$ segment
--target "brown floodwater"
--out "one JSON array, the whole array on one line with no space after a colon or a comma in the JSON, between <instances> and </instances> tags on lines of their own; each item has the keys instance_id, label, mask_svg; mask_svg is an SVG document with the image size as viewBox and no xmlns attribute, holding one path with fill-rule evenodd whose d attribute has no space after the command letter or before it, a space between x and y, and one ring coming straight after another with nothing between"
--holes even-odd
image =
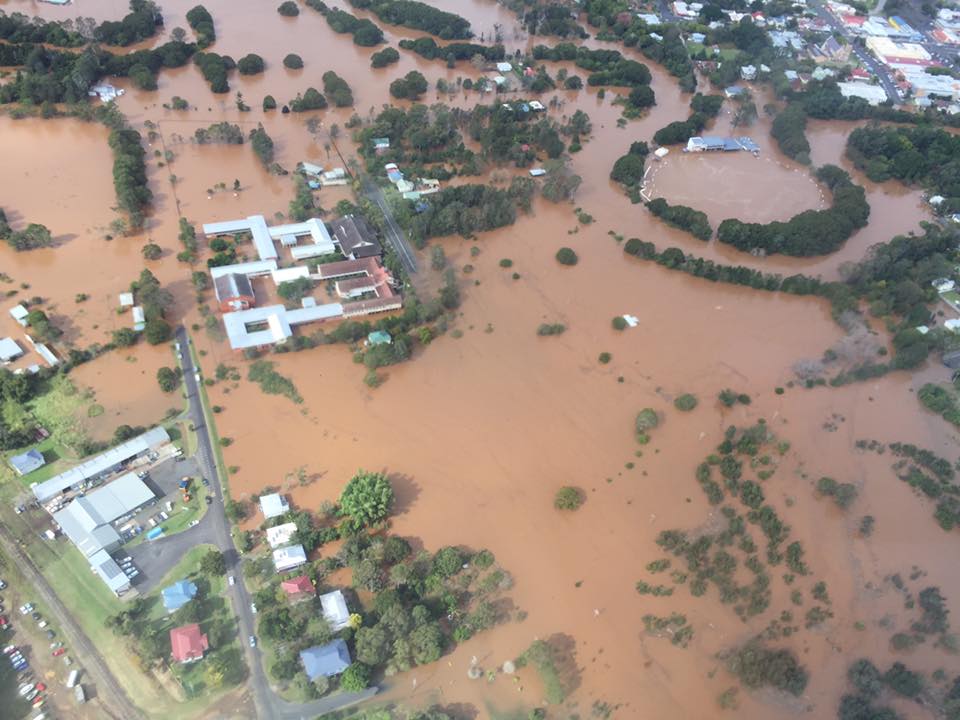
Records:
<instances>
[{"instance_id":1,"label":"brown floodwater","mask_svg":"<svg viewBox=\"0 0 960 720\"><path fill-rule=\"evenodd\" d=\"M773 392L790 381L796 359L817 356L843 336L824 302L708 283L627 258L608 231L770 271L836 275L842 262L859 259L869 245L915 228L926 215L917 191L866 183L872 220L837 253L820 259L755 258L667 227L627 199L608 177L616 158L667 123L687 116L689 100L665 71L651 64L658 105L621 129L615 91L558 92L560 116L581 108L592 117L593 136L571 162L584 181L574 204L540 202L513 226L472 239L439 238L453 267L474 266L461 276L464 302L454 324L463 336L441 336L404 365L386 369L386 384L370 391L348 349L338 345L271 358L305 398L302 406L264 393L247 381L212 386L220 433L235 440L224 452L235 496L250 496L302 466L321 477L311 485L284 488L298 506L313 509L334 498L358 467L391 472L399 495L394 530L433 549L452 543L491 549L516 582L507 594L527 618L481 634L433 665L389 678L388 699L473 705L483 718L488 702L502 709L539 704L543 691L528 669L511 679L469 681L466 672L472 657L491 670L539 638L564 636L579 674L570 701L584 718L595 700L618 706L613 717L716 717L716 696L735 683L714 656L764 629L766 618L744 624L714 596L654 598L634 592L647 563L662 556L653 540L663 528L698 528L711 512L693 478L694 467L721 440L725 426L765 419L792 447L766 493L807 549L807 563L829 586L835 618L789 641L813 676L803 699L814 717L833 717L850 660L867 654L883 666L891 661L885 617L900 631L910 620L883 577L920 565L953 603L960 590L949 552L930 551L951 539L932 522L931 510L890 472L891 457L855 452L857 438L913 442L953 458L956 437L940 419L922 412L913 394L923 382L946 377L940 367L843 388ZM305 6L297 19L281 18L272 6L216 0L205 3L217 22L216 51L235 57L256 51L269 65L261 77L230 76L231 94L214 97L194 66L162 73L155 94L128 88L119 105L137 127L158 122L158 137L147 150L156 208L139 236L104 240L114 200L105 130L72 121L0 121L0 148L6 161L1 202L16 228L31 220L48 225L60 242L57 248L18 254L0 246L0 269L44 299L75 345L103 342L130 317L118 314L116 296L147 266L176 296L172 320L202 325L186 265L176 262L178 218L199 222L284 213L293 194L291 178L268 175L247 147L201 146L189 141L196 129L221 120L265 127L276 142L277 161L290 170L301 160L340 165L325 149L331 124L343 125L353 109L284 115L259 110L265 93L285 103L332 68L350 82L361 117L390 102L388 82L414 68L433 82L481 75L466 63L453 70L402 51L400 64L371 72L369 50L331 32L323 18ZM653 193L706 211L714 225L727 216L766 222L824 204L806 169L781 156L769 136L769 119L733 130L727 106L710 133L748 135L761 145L761 156L684 156L676 152L651 167ZM92 434L106 437L118 423L149 424L178 402L155 385L156 368L173 362L168 348L137 347L109 354L74 372L78 385L91 388L105 414L87 420ZM438 6L461 13L488 35L499 24L510 47L551 40L514 34L515 18L493 0L441 1ZM687 650L645 635L641 617L684 612L697 633ZM116 0L93 7L81 1L64 8L29 2L0 4L47 17L120 17L126 5ZM813 162L841 163L848 123L810 123ZM822 474L859 484L861 496L846 516L814 495L813 484ZM738 718L794 717L798 704L741 691ZM219 362L245 369L242 357L201 330L193 333L207 377ZM664 412L664 421L639 458L631 429L635 413L647 405ZM559 514L551 503L561 485L579 486L588 501L574 514ZM723 412L713 399L724 386L751 393L752 405ZM950 660L929 647L911 654L909 665L930 671ZM167 31L185 25L184 14L194 1L163 3ZM672 410L672 398L683 392L697 393L702 404L689 415ZM316 195L324 209L349 196L349 188L326 188ZM639 327L617 334L609 321L623 312L638 316ZM567 269L552 258L563 244L575 248L581 262ZM865 513L877 518L870 541L855 538L855 527ZM161 260L145 264L139 250L148 239L165 249ZM289 72L279 62L289 51L302 55L306 68ZM544 322L568 326L561 336L539 337L535 328ZM196 109L179 113L162 108L176 94ZM421 34L384 25L389 42ZM442 101L469 108L479 96L459 94ZM425 286L437 284L426 253L421 255ZM348 159L356 153L344 131L337 145ZM316 137L305 128L310 115L324 122ZM595 217L591 225L577 224L576 206ZM237 112L236 90L254 110ZM773 607L789 607L780 587ZM596 362L600 352L612 352L610 365ZM3 331L17 330L4 311Z\"/></svg>"}]
</instances>

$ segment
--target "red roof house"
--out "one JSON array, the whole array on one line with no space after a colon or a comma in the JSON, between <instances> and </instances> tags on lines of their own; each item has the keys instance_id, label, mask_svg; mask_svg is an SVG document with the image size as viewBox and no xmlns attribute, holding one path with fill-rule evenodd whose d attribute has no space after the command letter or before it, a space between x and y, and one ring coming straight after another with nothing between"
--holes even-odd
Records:
<instances>
[{"instance_id":1,"label":"red roof house","mask_svg":"<svg viewBox=\"0 0 960 720\"><path fill-rule=\"evenodd\" d=\"M314 595L315 589L308 576L302 575L295 578L285 580L281 582L281 587L288 596L292 598L299 598L308 595Z\"/></svg>"},{"instance_id":2,"label":"red roof house","mask_svg":"<svg viewBox=\"0 0 960 720\"><path fill-rule=\"evenodd\" d=\"M209 645L207 636L201 632L198 624L195 623L171 629L170 636L172 651L172 656L175 661L182 663L190 663L202 658Z\"/></svg>"}]
</instances>

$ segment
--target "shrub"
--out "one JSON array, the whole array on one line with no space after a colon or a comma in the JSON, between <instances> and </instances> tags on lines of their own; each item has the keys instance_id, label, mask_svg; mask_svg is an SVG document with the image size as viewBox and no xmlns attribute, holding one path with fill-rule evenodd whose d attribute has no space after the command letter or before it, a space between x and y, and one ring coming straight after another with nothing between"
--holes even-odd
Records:
<instances>
[{"instance_id":1,"label":"shrub","mask_svg":"<svg viewBox=\"0 0 960 720\"><path fill-rule=\"evenodd\" d=\"M580 491L576 487L565 486L557 491L554 501L555 508L561 510L576 510L581 506L584 500Z\"/></svg>"},{"instance_id":2,"label":"shrub","mask_svg":"<svg viewBox=\"0 0 960 720\"><path fill-rule=\"evenodd\" d=\"M142 248L142 255L147 260L158 260L162 255L162 248L158 245L154 243L147 243Z\"/></svg>"},{"instance_id":3,"label":"shrub","mask_svg":"<svg viewBox=\"0 0 960 720\"><path fill-rule=\"evenodd\" d=\"M358 692L367 688L370 681L370 670L368 666L359 662L353 662L342 674L340 680L340 687L344 690L350 692Z\"/></svg>"},{"instance_id":4,"label":"shrub","mask_svg":"<svg viewBox=\"0 0 960 720\"><path fill-rule=\"evenodd\" d=\"M612 357L611 353L607 352L601 352L598 357L598 361L602 364L607 364L611 361Z\"/></svg>"},{"instance_id":5,"label":"shrub","mask_svg":"<svg viewBox=\"0 0 960 720\"><path fill-rule=\"evenodd\" d=\"M299 55L291 53L285 56L282 62L284 66L289 69L300 69L304 67L303 59Z\"/></svg>"},{"instance_id":6,"label":"shrub","mask_svg":"<svg viewBox=\"0 0 960 720\"><path fill-rule=\"evenodd\" d=\"M393 81L389 87L390 94L394 97L401 99L405 99L416 100L426 92L428 88L428 83L425 77L417 71L409 71L403 78L399 78Z\"/></svg>"},{"instance_id":7,"label":"shrub","mask_svg":"<svg viewBox=\"0 0 960 720\"><path fill-rule=\"evenodd\" d=\"M513 262L510 258L504 258L499 261L499 266L502 268L509 268L513 266Z\"/></svg>"},{"instance_id":8,"label":"shrub","mask_svg":"<svg viewBox=\"0 0 960 720\"><path fill-rule=\"evenodd\" d=\"M624 317L620 316L615 316L612 320L612 327L616 330L621 331L627 328L628 325Z\"/></svg>"},{"instance_id":9,"label":"shrub","mask_svg":"<svg viewBox=\"0 0 960 720\"><path fill-rule=\"evenodd\" d=\"M574 250L568 247L564 247L557 251L556 256L557 261L564 265L571 266L576 265L578 261L578 257Z\"/></svg>"},{"instance_id":10,"label":"shrub","mask_svg":"<svg viewBox=\"0 0 960 720\"><path fill-rule=\"evenodd\" d=\"M267 94L263 100L262 107L264 111L277 109L277 104L273 96Z\"/></svg>"},{"instance_id":11,"label":"shrub","mask_svg":"<svg viewBox=\"0 0 960 720\"><path fill-rule=\"evenodd\" d=\"M674 401L674 405L678 410L686 412L691 411L696 407L698 403L697 399L693 394L685 393L676 398Z\"/></svg>"},{"instance_id":12,"label":"shrub","mask_svg":"<svg viewBox=\"0 0 960 720\"><path fill-rule=\"evenodd\" d=\"M539 326L536 333L541 336L561 335L566 329L565 325L559 323L549 324L544 323Z\"/></svg>"},{"instance_id":13,"label":"shrub","mask_svg":"<svg viewBox=\"0 0 960 720\"><path fill-rule=\"evenodd\" d=\"M255 75L263 72L265 67L263 59L258 55L250 53L241 58L237 63L237 68L240 74L245 75Z\"/></svg>"},{"instance_id":14,"label":"shrub","mask_svg":"<svg viewBox=\"0 0 960 720\"><path fill-rule=\"evenodd\" d=\"M655 410L651 408L645 408L638 413L635 422L635 429L638 434L645 433L650 430L655 429L659 424L659 417Z\"/></svg>"},{"instance_id":15,"label":"shrub","mask_svg":"<svg viewBox=\"0 0 960 720\"><path fill-rule=\"evenodd\" d=\"M286 0L278 6L277 11L280 15L287 17L294 17L299 15L299 6L292 0Z\"/></svg>"},{"instance_id":16,"label":"shrub","mask_svg":"<svg viewBox=\"0 0 960 720\"><path fill-rule=\"evenodd\" d=\"M397 50L390 47L388 47L374 53L371 57L371 66L374 68L380 68L398 62L400 58L400 56Z\"/></svg>"},{"instance_id":17,"label":"shrub","mask_svg":"<svg viewBox=\"0 0 960 720\"><path fill-rule=\"evenodd\" d=\"M168 367L162 367L158 369L156 376L158 383L162 391L167 393L172 392L179 386L180 378L178 371Z\"/></svg>"}]
</instances>

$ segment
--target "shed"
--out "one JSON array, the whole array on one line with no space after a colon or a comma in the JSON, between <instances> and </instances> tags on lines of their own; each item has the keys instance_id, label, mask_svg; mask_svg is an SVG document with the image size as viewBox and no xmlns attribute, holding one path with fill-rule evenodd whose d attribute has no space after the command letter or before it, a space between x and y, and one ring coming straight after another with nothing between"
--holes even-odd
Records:
<instances>
[{"instance_id":1,"label":"shed","mask_svg":"<svg viewBox=\"0 0 960 720\"><path fill-rule=\"evenodd\" d=\"M339 638L325 645L309 648L301 651L300 657L307 675L311 681L321 676L332 677L342 673L352 663L347 646L343 639Z\"/></svg>"},{"instance_id":2,"label":"shed","mask_svg":"<svg viewBox=\"0 0 960 720\"><path fill-rule=\"evenodd\" d=\"M301 163L302 170L305 174L315 176L320 176L324 171L322 166L318 165L305 161Z\"/></svg>"},{"instance_id":3,"label":"shed","mask_svg":"<svg viewBox=\"0 0 960 720\"><path fill-rule=\"evenodd\" d=\"M31 449L26 452L9 458L9 462L19 476L24 476L45 465L45 459L41 452L35 449Z\"/></svg>"},{"instance_id":4,"label":"shed","mask_svg":"<svg viewBox=\"0 0 960 720\"><path fill-rule=\"evenodd\" d=\"M21 304L18 304L8 312L21 326L25 327L28 325L27 318L29 312L26 307Z\"/></svg>"},{"instance_id":5,"label":"shed","mask_svg":"<svg viewBox=\"0 0 960 720\"><path fill-rule=\"evenodd\" d=\"M142 306L134 306L132 309L133 329L137 331L142 331L145 327L145 314Z\"/></svg>"},{"instance_id":6,"label":"shed","mask_svg":"<svg viewBox=\"0 0 960 720\"><path fill-rule=\"evenodd\" d=\"M119 306L122 308L131 307L134 303L134 298L133 293L126 292L118 294Z\"/></svg>"},{"instance_id":7,"label":"shed","mask_svg":"<svg viewBox=\"0 0 960 720\"><path fill-rule=\"evenodd\" d=\"M367 344L372 346L375 345L390 344L392 341L391 335L387 331L378 330L368 333Z\"/></svg>"}]
</instances>

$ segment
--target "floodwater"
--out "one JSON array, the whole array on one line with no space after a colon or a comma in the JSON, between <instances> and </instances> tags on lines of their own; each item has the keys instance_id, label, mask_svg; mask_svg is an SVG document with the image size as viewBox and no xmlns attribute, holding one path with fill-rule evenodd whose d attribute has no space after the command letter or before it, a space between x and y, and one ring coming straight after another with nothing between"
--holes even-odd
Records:
<instances>
[{"instance_id":1,"label":"floodwater","mask_svg":"<svg viewBox=\"0 0 960 720\"><path fill-rule=\"evenodd\" d=\"M915 228L925 214L918 192L866 183L872 220L836 254L822 258L755 258L664 226L626 197L607 177L616 158L664 125L687 116L689 100L665 71L651 64L658 106L621 129L614 91L558 92L560 116L582 108L593 120L593 136L571 162L584 181L574 204L535 203L534 215L470 241L454 237L437 240L460 275L464 302L453 325L463 336L443 335L402 366L387 368L385 385L371 391L347 349L338 345L271 358L305 398L302 405L264 394L250 382L214 384L220 434L235 441L224 453L235 497L251 496L303 466L320 479L284 488L297 506L312 509L335 497L357 468L385 470L394 476L398 499L394 530L434 550L450 543L491 549L516 582L507 595L526 618L483 633L437 663L388 679L388 699L473 706L482 718L488 702L502 709L540 704L542 689L529 670L491 682L466 679L471 656L488 670L517 655L534 639L563 636L578 672L569 702L583 718L595 700L615 705L614 717L716 717L716 696L735 683L714 656L762 630L768 617L745 624L713 598L639 596L633 588L648 562L662 557L653 540L663 528L698 528L711 512L693 478L694 467L720 442L725 426L765 419L792 448L766 493L807 549L807 562L833 596L834 619L787 642L813 674L802 702L816 718L833 716L849 661L867 653L883 666L892 661L880 620L891 616L898 630L910 622L893 591L867 592L865 586L918 564L953 603L960 590L949 552L936 551L951 539L935 526L928 507L890 472L891 457L854 452L857 438L913 442L953 458L957 441L942 421L922 412L913 394L922 382L945 377L940 367L844 388L773 392L791 381L794 361L819 355L843 336L822 300L765 294L699 280L627 258L610 232L774 272L805 272L836 278L842 263L855 260L872 244ZM466 63L453 70L402 51L398 65L370 72L368 50L332 33L321 16L304 6L298 19L281 18L271 6L217 0L205 4L217 22L216 51L237 57L256 51L269 65L262 77L230 76L231 94L214 97L193 65L161 74L157 93L129 89L119 104L134 124L156 123L158 134L148 147L150 180L157 202L143 234L104 240L113 212L110 157L103 128L66 121L0 121L0 149L13 172L4 172L2 203L14 223L43 222L58 236L58 248L18 254L0 247L0 269L46 300L75 346L104 341L130 318L117 312L117 295L147 266L175 295L172 319L192 326L206 376L221 362L244 369L244 359L205 331L187 266L176 261L179 216L197 224L261 213L270 220L285 212L293 193L291 178L269 175L246 146L199 146L189 140L197 128L222 120L266 128L275 141L277 161L288 170L304 159L333 167L356 154L345 130L328 159L329 128L344 123L354 109L283 115L259 110L265 93L285 103L331 68L348 80L363 118L390 102L388 82L416 67L432 82L480 75ZM727 217L764 221L823 206L824 197L805 169L778 154L763 116L752 127L735 129L761 144L761 156L671 156L651 168L653 193L703 209L714 224ZM106 355L74 372L106 411L90 421L91 432L106 437L118 423L149 424L180 400L160 393L154 372L173 361L168 349L140 346ZM493 0L443 1L439 6L462 13L487 34L500 24L510 48L543 41L515 34L513 17ZM644 634L641 617L684 612L697 633L687 650ZM823 474L859 484L860 496L847 516L814 496L813 482ZM843 161L845 123L810 123L814 163ZM795 716L798 704L740 691L738 717L764 719ZM645 405L663 412L663 422L639 458L631 424ZM576 514L558 514L552 496L563 484L580 487L588 500ZM10 2L1 5L52 17L87 15L93 9L81 1L65 8ZM722 411L713 398L725 386L751 394L751 406ZM951 661L928 647L910 656L909 664L930 671ZM191 3L178 0L163 4L167 31L179 25ZM685 391L697 394L702 404L689 415L673 411L672 398ZM853 538L860 517L874 515L877 529L868 541ZM625 312L639 317L639 327L617 334L610 319ZM581 257L576 267L561 267L552 256L566 244ZM165 250L159 261L144 262L139 249L150 239ZM338 187L316 195L327 210L350 192ZM279 61L291 51L304 57L304 71L287 71ZM120 17L124 4L114 1L95 8L102 17ZM541 322L567 325L561 336L538 337ZM192 103L187 113L162 108L175 94ZM390 44L420 34L384 26ZM732 134L727 106L711 133ZM460 94L443 102L470 107L479 96ZM420 263L428 285L436 283L425 252ZM235 109L236 90L254 110L246 114ZM595 217L591 225L578 224L576 206ZM315 137L305 126L310 115L323 120ZM614 356L607 366L596 361L602 351ZM776 596L777 611L790 601Z\"/></svg>"}]
</instances>

